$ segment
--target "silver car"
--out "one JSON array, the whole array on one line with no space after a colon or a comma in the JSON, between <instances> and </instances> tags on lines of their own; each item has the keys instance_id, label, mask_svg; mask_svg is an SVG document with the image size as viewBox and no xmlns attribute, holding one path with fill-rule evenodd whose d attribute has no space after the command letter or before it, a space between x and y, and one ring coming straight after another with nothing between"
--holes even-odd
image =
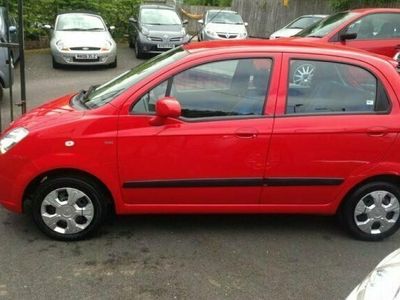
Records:
<instances>
[{"instance_id":1,"label":"silver car","mask_svg":"<svg viewBox=\"0 0 400 300\"><path fill-rule=\"evenodd\" d=\"M110 33L104 21L99 15L87 13L65 13L57 16L50 43L53 62L53 67L58 68L64 65L107 65L110 67L117 67L117 46ZM48 24L44 27L51 29ZM110 30L114 29L113 25Z\"/></svg>"},{"instance_id":2,"label":"silver car","mask_svg":"<svg viewBox=\"0 0 400 300\"><path fill-rule=\"evenodd\" d=\"M204 26L199 35L199 40L220 40L233 39L237 40L246 39L248 35L246 28L248 24L242 20L242 18L237 12L233 11L210 10L205 13L204 19L197 21Z\"/></svg>"},{"instance_id":3,"label":"silver car","mask_svg":"<svg viewBox=\"0 0 400 300\"><path fill-rule=\"evenodd\" d=\"M274 39L278 38L289 37L293 36L301 31L306 28L326 18L329 15L305 15L296 19L284 27L273 33L270 37L270 39Z\"/></svg>"},{"instance_id":4,"label":"silver car","mask_svg":"<svg viewBox=\"0 0 400 300\"><path fill-rule=\"evenodd\" d=\"M347 300L373 300L377 299L388 300L400 300L400 248L389 255L383 260L378 265L364 280L364 281L357 286L347 298Z\"/></svg>"}]
</instances>

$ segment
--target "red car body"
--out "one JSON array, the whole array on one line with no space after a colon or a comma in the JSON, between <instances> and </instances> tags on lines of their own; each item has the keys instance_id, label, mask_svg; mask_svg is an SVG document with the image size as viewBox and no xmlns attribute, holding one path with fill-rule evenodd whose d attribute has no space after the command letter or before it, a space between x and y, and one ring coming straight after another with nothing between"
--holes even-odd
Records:
<instances>
[{"instance_id":1,"label":"red car body","mask_svg":"<svg viewBox=\"0 0 400 300\"><path fill-rule=\"evenodd\" d=\"M325 32L324 36L320 37L313 37L313 33L305 34L298 34L305 37L295 37L291 39L306 42L329 44L351 47L364 50L393 58L400 50L400 20L400 9L380 8L368 8L364 9L358 9L336 14L347 14L349 15ZM355 24L362 23L363 20L367 20L363 27L365 31L370 33L361 36L359 32L358 37L354 37L349 39L341 39L341 35L347 31L349 27ZM327 22L332 16L324 20L319 23ZM389 16L386 21L383 16ZM358 27L354 32L359 31Z\"/></svg>"},{"instance_id":2,"label":"red car body","mask_svg":"<svg viewBox=\"0 0 400 300\"><path fill-rule=\"evenodd\" d=\"M336 213L346 197L356 187L377 178L399 180L400 172L400 82L394 61L345 48L280 41L252 41L236 42L209 42L184 45L186 56L173 62L144 78L116 97L112 102L95 109L79 109L71 104L72 95L68 95L36 108L16 121L3 133L3 137L14 129L24 127L30 135L6 153L0 155L0 203L8 209L18 213L23 212L24 204L47 177L69 174L81 174L95 179L107 188L117 214L192 213L299 213L332 215ZM151 125L152 115L130 113L132 106L148 88L183 70L209 62L231 59L270 57L274 62L262 118L232 118L191 122L181 118L168 118L161 124ZM289 64L292 58L329 61L354 65L369 70L383 85L390 102L390 109L387 113L314 115L286 116L285 109L288 93Z\"/></svg>"}]
</instances>

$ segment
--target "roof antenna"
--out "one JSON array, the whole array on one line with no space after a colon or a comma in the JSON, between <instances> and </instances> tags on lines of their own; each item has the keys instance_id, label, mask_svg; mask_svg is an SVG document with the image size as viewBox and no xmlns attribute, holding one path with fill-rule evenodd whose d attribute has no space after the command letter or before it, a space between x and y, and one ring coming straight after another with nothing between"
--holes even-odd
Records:
<instances>
[{"instance_id":1,"label":"roof antenna","mask_svg":"<svg viewBox=\"0 0 400 300\"><path fill-rule=\"evenodd\" d=\"M185 45L191 42L194 38L194 37L199 35L202 30L218 16L221 12L225 10L225 8L221 8L208 22L203 24L200 29L201 30L199 30L193 35L192 36L188 41L184 43Z\"/></svg>"}]
</instances>

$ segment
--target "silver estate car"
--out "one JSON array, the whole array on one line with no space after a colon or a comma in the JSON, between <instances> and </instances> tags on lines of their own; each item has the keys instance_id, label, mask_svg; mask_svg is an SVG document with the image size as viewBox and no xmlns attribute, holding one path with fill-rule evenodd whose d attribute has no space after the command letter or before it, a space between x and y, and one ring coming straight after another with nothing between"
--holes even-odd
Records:
<instances>
[{"instance_id":1,"label":"silver estate car","mask_svg":"<svg viewBox=\"0 0 400 300\"><path fill-rule=\"evenodd\" d=\"M107 65L110 67L117 67L117 46L110 33L110 32L101 16L90 13L74 13L66 13L58 15L51 36L50 46L53 59L53 67L58 68L64 65ZM48 24L45 28L52 29ZM110 30L115 29L111 25Z\"/></svg>"}]
</instances>

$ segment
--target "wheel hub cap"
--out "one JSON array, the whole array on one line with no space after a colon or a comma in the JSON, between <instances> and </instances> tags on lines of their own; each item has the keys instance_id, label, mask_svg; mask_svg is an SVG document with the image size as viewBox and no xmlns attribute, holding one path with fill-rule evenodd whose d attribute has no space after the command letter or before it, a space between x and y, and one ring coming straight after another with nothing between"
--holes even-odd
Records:
<instances>
[{"instance_id":1,"label":"wheel hub cap","mask_svg":"<svg viewBox=\"0 0 400 300\"><path fill-rule=\"evenodd\" d=\"M357 204L354 211L354 221L360 230L368 234L381 234L391 229L398 221L400 213L400 204L398 198L388 191L374 191L364 196Z\"/></svg>"},{"instance_id":2,"label":"wheel hub cap","mask_svg":"<svg viewBox=\"0 0 400 300\"><path fill-rule=\"evenodd\" d=\"M86 229L91 223L94 217L94 207L90 198L83 192L74 188L61 188L53 191L48 194L43 201L41 207L41 216L44 223L53 231L63 234L76 234Z\"/></svg>"}]
</instances>

